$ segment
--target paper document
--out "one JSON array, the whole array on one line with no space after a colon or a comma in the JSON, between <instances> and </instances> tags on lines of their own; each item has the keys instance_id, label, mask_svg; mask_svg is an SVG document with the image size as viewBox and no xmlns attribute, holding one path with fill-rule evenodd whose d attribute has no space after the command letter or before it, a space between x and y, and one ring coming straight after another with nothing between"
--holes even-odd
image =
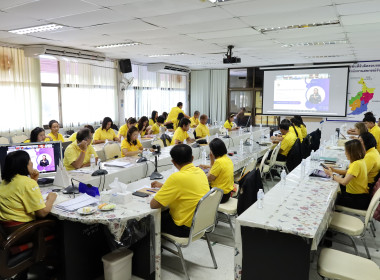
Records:
<instances>
[{"instance_id":1,"label":"paper document","mask_svg":"<svg viewBox=\"0 0 380 280\"><path fill-rule=\"evenodd\" d=\"M56 205L55 206L57 209L65 211L74 211L78 209L89 205L98 202L98 199L97 199L86 194L82 194L73 199L66 201Z\"/></svg>"},{"instance_id":2,"label":"paper document","mask_svg":"<svg viewBox=\"0 0 380 280\"><path fill-rule=\"evenodd\" d=\"M108 162L104 163L104 166L113 167L118 167L125 168L133 164L129 162L119 161L111 161L113 162Z\"/></svg>"}]
</instances>

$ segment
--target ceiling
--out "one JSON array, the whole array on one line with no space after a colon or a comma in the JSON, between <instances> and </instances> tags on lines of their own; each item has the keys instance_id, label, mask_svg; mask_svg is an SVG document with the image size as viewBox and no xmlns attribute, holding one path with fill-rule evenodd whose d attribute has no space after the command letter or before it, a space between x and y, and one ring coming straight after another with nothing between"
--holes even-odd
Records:
<instances>
[{"instance_id":1,"label":"ceiling","mask_svg":"<svg viewBox=\"0 0 380 280\"><path fill-rule=\"evenodd\" d=\"M17 45L46 44L98 51L94 46L135 41L142 44L139 45L100 50L110 58L121 59L130 58L133 62L141 64L163 62L187 66L193 69L203 69L288 64L301 64L349 61L364 61L380 59L380 1L340 0L231 0L226 2L213 4L206 0L15 0L0 0L0 45ZM20 35L9 33L9 30L36 26L49 23L64 25L64 28L54 31ZM266 28L308 24L340 20L340 24L307 28L264 32L258 30ZM233 65L223 64L222 60L228 45L234 45L233 54L241 58L242 63ZM332 41L346 41L342 44L308 45L306 43L328 42ZM166 57L147 57L151 55L168 54L186 53L186 55Z\"/></svg>"}]
</instances>

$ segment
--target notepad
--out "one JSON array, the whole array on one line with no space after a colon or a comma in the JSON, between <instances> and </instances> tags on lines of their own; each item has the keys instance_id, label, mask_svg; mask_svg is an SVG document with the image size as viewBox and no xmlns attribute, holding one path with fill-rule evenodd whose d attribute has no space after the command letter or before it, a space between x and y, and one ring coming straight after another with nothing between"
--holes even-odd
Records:
<instances>
[{"instance_id":1,"label":"notepad","mask_svg":"<svg viewBox=\"0 0 380 280\"><path fill-rule=\"evenodd\" d=\"M82 194L73 199L63 202L54 206L56 208L63 211L67 211L70 212L75 211L80 208L96 203L99 201L98 199L93 197L86 194Z\"/></svg>"}]
</instances>

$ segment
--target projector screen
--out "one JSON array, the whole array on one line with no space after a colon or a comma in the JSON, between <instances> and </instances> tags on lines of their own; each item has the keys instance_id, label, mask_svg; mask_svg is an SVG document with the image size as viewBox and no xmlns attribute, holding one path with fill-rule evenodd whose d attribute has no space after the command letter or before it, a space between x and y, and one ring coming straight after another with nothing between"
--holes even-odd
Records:
<instances>
[{"instance_id":1,"label":"projector screen","mask_svg":"<svg viewBox=\"0 0 380 280\"><path fill-rule=\"evenodd\" d=\"M346 116L348 76L349 67L337 67L335 68L316 68L273 70L264 70L264 77L263 100L263 115L296 115L325 117L329 116L340 117Z\"/></svg>"}]
</instances>

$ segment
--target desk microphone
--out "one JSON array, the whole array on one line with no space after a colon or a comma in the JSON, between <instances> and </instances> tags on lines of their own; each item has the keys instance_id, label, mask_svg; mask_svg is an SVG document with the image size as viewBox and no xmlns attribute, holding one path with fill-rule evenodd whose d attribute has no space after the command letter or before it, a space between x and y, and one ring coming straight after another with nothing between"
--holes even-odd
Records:
<instances>
[{"instance_id":1,"label":"desk microphone","mask_svg":"<svg viewBox=\"0 0 380 280\"><path fill-rule=\"evenodd\" d=\"M108 174L108 171L104 169L101 169L101 160L99 160L98 163L99 169L95 171L90 175L95 176L99 176Z\"/></svg>"},{"instance_id":2,"label":"desk microphone","mask_svg":"<svg viewBox=\"0 0 380 280\"><path fill-rule=\"evenodd\" d=\"M155 157L155 169L150 176L150 180L154 180L163 179L163 175L158 172L158 156L161 154L160 149L161 151L161 146L157 145L153 145L152 148L155 151L152 153Z\"/></svg>"},{"instance_id":3,"label":"desk microphone","mask_svg":"<svg viewBox=\"0 0 380 280\"><path fill-rule=\"evenodd\" d=\"M73 178L71 178L71 186L66 187L62 192L65 194L79 194L79 190L78 187L75 187L73 181L74 180L78 182L81 182Z\"/></svg>"}]
</instances>

